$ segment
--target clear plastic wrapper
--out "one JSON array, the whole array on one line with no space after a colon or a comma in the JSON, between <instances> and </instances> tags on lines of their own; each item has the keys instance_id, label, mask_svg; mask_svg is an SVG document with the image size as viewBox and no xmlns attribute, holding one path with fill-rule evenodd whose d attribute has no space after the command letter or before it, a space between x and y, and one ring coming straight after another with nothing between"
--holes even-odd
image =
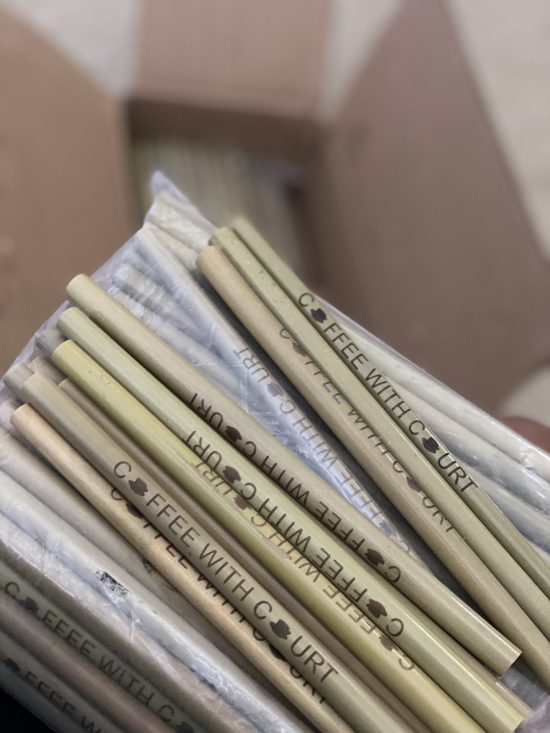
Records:
<instances>
[{"instance_id":1,"label":"clear plastic wrapper","mask_svg":"<svg viewBox=\"0 0 550 733\"><path fill-rule=\"evenodd\" d=\"M0 572L5 591L11 574L18 574L80 624L93 643L120 650L121 665L137 679L137 669L144 680L126 683L114 662L102 669L168 726L176 730L296 733L313 729L252 666L119 535L17 436L9 435L14 394L4 384L0 396L0 479L0 558L7 568ZM239 404L377 526L460 594L453 579L276 367L239 324L198 272L195 263L198 253L207 246L214 228L168 180L158 173L152 181L156 197L143 226L94 276L97 282ZM415 410L472 471L474 476L515 524L543 553L550 552L550 457L455 394L353 322L338 313ZM550 731L550 697L521 661L504 675L504 682L534 710L519 729L527 733ZM55 322L59 312L44 325L18 357L17 363L31 363L41 356L35 337ZM0 677L0 683L24 701L25 683L9 668ZM55 729L63 731L58 708L48 717ZM29 706L36 697L36 685L29 694ZM13 591L12 596L20 605L25 601ZM35 711L48 718L43 705ZM139 684L144 685L141 696L135 692ZM64 729L72 730L74 719Z\"/></svg>"}]
</instances>

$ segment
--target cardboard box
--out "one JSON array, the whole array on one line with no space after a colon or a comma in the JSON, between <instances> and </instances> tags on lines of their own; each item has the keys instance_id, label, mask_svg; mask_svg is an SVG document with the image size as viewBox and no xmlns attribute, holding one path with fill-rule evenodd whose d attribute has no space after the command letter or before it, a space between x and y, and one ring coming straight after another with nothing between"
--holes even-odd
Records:
<instances>
[{"instance_id":1,"label":"cardboard box","mask_svg":"<svg viewBox=\"0 0 550 733\"><path fill-rule=\"evenodd\" d=\"M20 22L3 13L0 19L0 94L4 104L0 124L0 236L2 369L6 368L37 325L62 301L64 283L78 271L93 271L136 227L127 151L133 136L176 134L228 142L299 165L305 184L297 200L307 235L304 248L310 279L326 298L433 374L486 409L493 410L522 378L550 357L550 276L466 63L445 4L431 0L404 3L369 58L359 68L351 93L329 117L322 105L327 40L333 7L328 0L259 4L255 0L189 1L149 0L143 3L133 86L121 100L102 91L58 51Z\"/></svg>"}]
</instances>

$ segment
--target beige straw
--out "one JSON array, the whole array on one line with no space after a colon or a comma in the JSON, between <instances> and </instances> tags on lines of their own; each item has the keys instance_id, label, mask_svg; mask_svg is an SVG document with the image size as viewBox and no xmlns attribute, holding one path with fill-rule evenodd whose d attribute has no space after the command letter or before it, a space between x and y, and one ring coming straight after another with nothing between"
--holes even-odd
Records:
<instances>
[{"instance_id":1,"label":"beige straw","mask_svg":"<svg viewBox=\"0 0 550 733\"><path fill-rule=\"evenodd\" d=\"M323 626L279 583L230 536L188 495L181 492L181 487L163 471L101 410L78 388L69 379L64 379L59 386L120 445L173 496L179 499L182 504L218 541L290 610L303 623L319 638L353 671L370 687L398 714L405 719L414 730L424 727L367 668L363 665ZM501 694L511 702L521 714L527 715L530 709L507 688L496 681L495 677L462 647L440 629L437 633L444 634L445 644L451 644L455 653L461 654L466 664L473 665L478 673L499 690ZM200 467L204 475L220 486L219 478L210 471L210 475ZM258 516L254 511L246 516L257 526L261 523Z\"/></svg>"},{"instance_id":2,"label":"beige straw","mask_svg":"<svg viewBox=\"0 0 550 733\"><path fill-rule=\"evenodd\" d=\"M367 476L359 482L348 462L341 459L338 443L310 419L247 343L242 339L233 338L233 356L231 366L237 365L246 377L247 394L253 389L252 405L258 400L261 413L269 412L274 429L281 430L291 439L302 454L315 462L319 471L363 514L384 529L385 533L403 542L401 538L369 494L366 486ZM179 368L182 363L186 368L193 359L189 350L183 351L188 361L181 359L177 345L173 348L164 340L164 331L158 335L149 328L87 276L79 274L69 283L67 290L71 298L94 320L172 390L185 400L185 394L189 394L189 405L215 426L219 418L215 409L201 395L204 387L209 388L210 382L203 376L208 373L222 389L216 393L230 405L235 404L226 398L219 367L211 371L209 365L193 371ZM254 439L248 438L240 448L252 457L255 449ZM213 325L216 331L225 329L225 322L220 315ZM277 478L277 471L273 470L272 476ZM185 382L189 382L189 389L185 389ZM279 479L284 484L285 475ZM230 328L229 336L235 335ZM223 367L221 373L228 372Z\"/></svg>"},{"instance_id":3,"label":"beige straw","mask_svg":"<svg viewBox=\"0 0 550 733\"><path fill-rule=\"evenodd\" d=\"M348 722L359 731L406 730L407 726L401 723L356 679L272 597L210 537L193 520L150 476L130 462L131 458L53 383L40 375L33 375L25 383L22 393L73 445L87 457L156 528L164 534L185 557L190 557L197 568L303 675ZM201 493L206 488L197 474L189 467L188 483L194 481ZM306 649L311 651L303 658ZM236 516L240 511L235 507Z\"/></svg>"},{"instance_id":4,"label":"beige straw","mask_svg":"<svg viewBox=\"0 0 550 733\"><path fill-rule=\"evenodd\" d=\"M369 391L391 418L445 479L449 485L483 523L494 536L545 593L550 597L550 570L533 550L526 539L478 485L469 473L410 407L336 317L326 311L314 295L259 234L249 222L239 217L232 225L233 229L253 254L327 342L348 366L351 371ZM234 263L240 260L242 250L234 247L231 237L227 252ZM226 229L216 232L215 239L226 243ZM381 437L390 443L390 438L381 430ZM550 625L542 628L549 634ZM235 251L235 259L230 255ZM239 268L243 275L244 269Z\"/></svg>"},{"instance_id":5,"label":"beige straw","mask_svg":"<svg viewBox=\"0 0 550 733\"><path fill-rule=\"evenodd\" d=\"M197 498L219 518L219 513L226 508L218 502L211 500L208 493L197 484L196 480L186 467L186 460L194 460L183 444L101 369L73 343L67 341L54 351L54 362L78 381L80 376L80 385L95 399L140 442L145 441L148 449L175 477L183 482L188 490L196 491ZM508 716L511 722L497 728L510 730L518 723L521 716L504 704L497 693L478 679L476 683L484 688L483 699L494 698L494 716L499 719L501 715ZM25 383L24 395L43 411L46 392L50 394L51 390L47 383L35 381L40 377L34 376ZM418 716L432 724L434 714L440 716L442 702L435 705L436 711L431 710L429 716L414 697L406 702L414 708ZM242 542L251 529L242 520L242 510L234 509L228 517L241 523L238 533ZM48 413L48 419L61 421L61 411L52 407ZM309 592L299 584L293 588L294 592L301 591L307 603ZM322 596L311 599L318 607L327 605ZM260 543L258 549L265 563L265 543ZM472 680L477 678L458 661L461 667ZM105 448L95 460L104 460ZM78 450L87 450L85 440ZM449 711L447 725L453 718ZM79 424L75 416L71 424ZM397 694L404 694L403 690L396 690ZM328 606L327 613L334 613Z\"/></svg>"},{"instance_id":6,"label":"beige straw","mask_svg":"<svg viewBox=\"0 0 550 733\"><path fill-rule=\"evenodd\" d=\"M118 670L113 680L139 702L145 705L161 722L167 722L166 711L170 711L170 724L181 727L197 725L195 721L173 706L173 701L168 700L165 695L140 676L138 672L87 630L75 619L53 601L49 599L16 571L0 559L0 584L5 593L18 603L22 611L30 614L53 632L101 671L106 668L106 660ZM47 631L44 636L49 636Z\"/></svg>"},{"instance_id":7,"label":"beige straw","mask_svg":"<svg viewBox=\"0 0 550 733\"><path fill-rule=\"evenodd\" d=\"M432 549L503 633L522 649L528 661L546 683L550 685L550 648L546 639L487 569L436 505L411 478L391 454L384 443L347 401L343 395L309 356L297 347L296 342L258 298L217 248L210 247L199 256L199 266L219 293L279 366L391 500Z\"/></svg>"},{"instance_id":8,"label":"beige straw","mask_svg":"<svg viewBox=\"0 0 550 733\"><path fill-rule=\"evenodd\" d=\"M98 567L107 567L107 578L115 579L113 563L96 562L101 559L91 552L91 563L87 565L86 544L61 522L53 525L51 514L23 489L0 473L2 491L10 491L10 499L1 493L2 511L13 517L13 522L0 513L0 547L9 564L34 585L39 586L46 596L79 620L109 647L118 651L181 708L203 724L198 729L214 733L251 733L260 729L252 724L223 700L218 693L180 661L180 636L166 615L157 614L162 623L155 629L145 613L143 604L131 589L131 583L120 583L129 590L128 596L121 596L112 580L107 597L103 591L105 585L96 575ZM187 661L203 673L209 669L209 661L197 654ZM110 654L104 661L104 672L111 677L119 674ZM36 542L36 536L49 545L51 532L54 536L55 555ZM281 728L294 731L279 714L277 732ZM175 707L164 712L171 722L176 717ZM130 602L131 614L126 616L123 602L128 597ZM166 639L159 632L167 623L170 627ZM245 697L242 704L251 711L251 706ZM116 577L128 581L124 574L117 573ZM58 539L59 531L63 533L63 544ZM20 528L22 524L30 534ZM94 580L101 590L92 584Z\"/></svg>"},{"instance_id":9,"label":"beige straw","mask_svg":"<svg viewBox=\"0 0 550 733\"><path fill-rule=\"evenodd\" d=\"M396 425L388 414L326 342L242 242L231 230L223 230L223 238L218 235L215 239L223 242L223 250L244 278L293 336L306 350L379 437L435 504L450 520L482 560L543 632L550 638L550 600L461 499L401 430Z\"/></svg>"},{"instance_id":10,"label":"beige straw","mask_svg":"<svg viewBox=\"0 0 550 733\"><path fill-rule=\"evenodd\" d=\"M104 675L89 661L62 640L31 614L21 609L16 602L4 593L0 593L0 627L18 643L22 645L42 662L53 668L58 676L102 713L123 729L129 728L139 733L167 733L170 729L143 705L139 703L118 685L112 685L109 679Z\"/></svg>"},{"instance_id":11,"label":"beige straw","mask_svg":"<svg viewBox=\"0 0 550 733\"><path fill-rule=\"evenodd\" d=\"M80 533L110 557L114 559L150 591L198 629L219 648L231 648L224 641L223 636L207 623L197 611L171 588L161 576L152 568L144 567L142 558L125 539L104 522L98 512L79 496L68 483L41 461L12 436L0 431L0 468L6 473L36 496ZM239 664L243 664L244 658L233 651L233 659Z\"/></svg>"},{"instance_id":12,"label":"beige straw","mask_svg":"<svg viewBox=\"0 0 550 733\"><path fill-rule=\"evenodd\" d=\"M84 316L73 309L71 313L88 326L85 340L87 344L94 343L93 354L155 414L206 461L205 455L210 451L216 454L216 470L223 478L233 472L232 486L261 513L265 510L269 521L311 561L318 565L355 604L386 632L395 637L394 641L416 661L448 692L473 715L484 715L483 704L476 708L481 697L476 692L476 684L483 689L483 700L492 692L443 642L428 631L414 608L401 603L401 596L339 544L318 526L312 518L283 493L229 444L219 438L218 434L198 418L153 377ZM74 343L66 342L56 348L52 356L54 363L66 370L63 354L81 351ZM498 708L498 696L494 696L487 720L492 718L492 711ZM381 603L384 614L376 612ZM386 623L393 616L395 621Z\"/></svg>"},{"instance_id":13,"label":"beige straw","mask_svg":"<svg viewBox=\"0 0 550 733\"><path fill-rule=\"evenodd\" d=\"M268 645L256 636L253 627L227 604L221 595L213 595L194 569L161 535L157 533L139 513L129 510L129 503L96 471L29 405L24 405L13 415L13 423L27 439L94 507L168 580L246 656L319 730L328 733L338 730L346 733L351 730L343 721L284 659L274 656ZM2 575L0 564L0 580Z\"/></svg>"},{"instance_id":14,"label":"beige straw","mask_svg":"<svg viewBox=\"0 0 550 733\"><path fill-rule=\"evenodd\" d=\"M127 343L131 333L137 333L130 345L141 345L139 356L164 381L193 409L223 435L232 437L233 443L310 512L403 593L413 601L474 654L500 675L517 659L518 650L403 550L389 539L292 453L195 369L144 328L130 314L114 307L107 316L108 296L92 283L80 278L72 283L71 294L79 300L84 298L88 308L93 301L96 315L101 308L102 324L109 323L118 316L116 331L117 335L124 331ZM68 309L57 323L64 333L85 348L94 335L94 329L77 309ZM99 344L92 354L97 358L104 350Z\"/></svg>"},{"instance_id":15,"label":"beige straw","mask_svg":"<svg viewBox=\"0 0 550 733\"><path fill-rule=\"evenodd\" d=\"M0 618L0 664L16 677L22 684L19 689L26 702L28 693L35 692L52 700L79 730L100 731L104 733L124 733L128 730L125 726L120 727L107 718L81 695L76 692L71 685L62 680L47 664L41 662L35 657L22 645L13 640L9 634L5 633Z\"/></svg>"},{"instance_id":16,"label":"beige straw","mask_svg":"<svg viewBox=\"0 0 550 733\"><path fill-rule=\"evenodd\" d=\"M187 511L241 564L320 640L353 672L418 733L426 733L426 728L378 678L364 665L313 615L231 535L226 532L198 502L194 501L190 495L181 491L181 486L164 471L90 399L68 379L64 379L59 386L68 395L101 427L143 467L169 493L178 500ZM229 605L212 586L209 593L219 598L225 609ZM496 684L495 678L483 667L484 672L492 684ZM475 659L469 655L469 664L475 664ZM510 690L504 689L504 696L511 695ZM524 714L525 710L520 704L519 710ZM518 701L512 696L512 705ZM155 531L151 526L147 525L149 531ZM245 620L240 616L240 623ZM373 626L368 622L369 629ZM293 676L297 674L294 669Z\"/></svg>"}]
</instances>

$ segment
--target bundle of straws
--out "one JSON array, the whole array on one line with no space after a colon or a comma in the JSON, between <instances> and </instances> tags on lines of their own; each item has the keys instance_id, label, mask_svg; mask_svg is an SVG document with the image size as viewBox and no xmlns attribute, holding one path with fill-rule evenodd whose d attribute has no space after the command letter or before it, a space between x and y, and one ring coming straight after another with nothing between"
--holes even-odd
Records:
<instances>
[{"instance_id":1,"label":"bundle of straws","mask_svg":"<svg viewBox=\"0 0 550 733\"><path fill-rule=\"evenodd\" d=\"M0 683L57 730L293 733L316 730L322 733L502 733L547 730L550 677L550 486L550 458L477 412L316 298L244 218L217 230L172 188L160 191L141 231L92 279L80 274L66 286L69 300L38 334L6 376L0 415ZM527 455L532 471L521 465Z\"/></svg>"}]
</instances>

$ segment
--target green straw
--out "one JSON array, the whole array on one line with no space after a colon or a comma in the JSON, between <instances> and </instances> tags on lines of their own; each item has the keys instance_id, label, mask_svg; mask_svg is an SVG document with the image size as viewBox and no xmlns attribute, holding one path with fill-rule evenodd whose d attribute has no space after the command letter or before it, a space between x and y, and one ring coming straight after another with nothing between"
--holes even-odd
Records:
<instances>
[{"instance_id":1,"label":"green straw","mask_svg":"<svg viewBox=\"0 0 550 733\"><path fill-rule=\"evenodd\" d=\"M67 286L71 297L98 321L102 327L187 404L222 435L230 436L234 445L300 503L350 548L467 648L498 674L502 674L517 658L520 651L448 589L427 570L390 539L293 453L283 445L225 394L90 279L79 275ZM70 337L85 348L83 337L87 324L80 312L70 308L60 319L58 325ZM282 401L279 409L288 409ZM344 472L341 480L347 481Z\"/></svg>"},{"instance_id":2,"label":"green straw","mask_svg":"<svg viewBox=\"0 0 550 733\"><path fill-rule=\"evenodd\" d=\"M529 663L546 682L550 685L550 646L544 636L481 561L437 505L407 473L369 424L354 408L318 365L271 313L218 248L210 247L199 256L199 267L221 296L281 369L405 517L481 607L488 613L502 632L521 648ZM451 497L464 506L451 491ZM329 348L331 356L337 358Z\"/></svg>"},{"instance_id":3,"label":"green straw","mask_svg":"<svg viewBox=\"0 0 550 733\"><path fill-rule=\"evenodd\" d=\"M344 592L347 597L384 631L446 691L474 717L486 726L493 725L493 719L500 717L500 696L476 674L437 636L428 629L416 608L408 604L390 585L357 559L295 502L285 494L240 453L181 402L153 376L77 309L70 309L59 318L60 328L72 323L71 332L80 334L80 338L94 358L128 389L207 463L207 453L216 453L216 470L222 478L233 474L232 486L286 538ZM58 354L71 346L66 341L53 352L52 359L59 368Z\"/></svg>"},{"instance_id":4,"label":"green straw","mask_svg":"<svg viewBox=\"0 0 550 733\"><path fill-rule=\"evenodd\" d=\"M349 331L331 314L322 305L314 295L259 234L248 221L240 218L232 223L232 228L317 330L349 367L390 416L448 483L545 593L550 597L550 570L531 547L525 538L474 480L468 471L410 407L353 338Z\"/></svg>"},{"instance_id":5,"label":"green straw","mask_svg":"<svg viewBox=\"0 0 550 733\"><path fill-rule=\"evenodd\" d=\"M52 351L52 361L73 379L140 443L177 479L185 483L189 491L191 485L180 474L187 460L203 463L203 458L190 452L182 442L156 419L101 369L74 343L66 341ZM424 639L431 643L431 651L442 649L442 655L434 662L444 669L447 681L454 678L447 673L449 661L453 672L457 672L464 692L470 703L479 701L479 707L484 711L488 698L494 702L487 716L500 721L493 729L510 730L519 722L520 716L503 703L499 695L490 686L478 679L476 675L415 620L415 627L421 630ZM391 631L397 631L402 637L404 626L394 617L386 626ZM340 553L343 548L329 536L323 538L323 542ZM247 463L238 452L235 457L239 462L239 470L257 470L251 465L247 467ZM368 609L370 617L376 617L377 605L368 606L368 597L362 605ZM376 575L368 579L371 585L381 586L383 581ZM213 502L208 508L215 516L220 510L220 504ZM302 519L313 525L312 529L318 534L320 527L306 515ZM238 489L239 482L233 473L228 472L233 488ZM209 497L203 492L198 492L197 498L204 503ZM319 597L315 597L308 602L315 607L321 604ZM402 609L409 618L414 618L407 607ZM241 541L245 531L244 526L238 530ZM260 472L260 481L268 485L267 479ZM414 711L426 722L426 715L422 716L422 711ZM281 491L281 499L292 503ZM389 621L391 614L383 607ZM407 699L408 705L414 704L414 700ZM235 466L227 464L226 468L231 467L235 472ZM346 563L348 560L347 553L344 549ZM194 414L188 411L192 418L196 420ZM503 717L510 721L503 724ZM357 562L354 555L351 562ZM157 390L156 401L160 397ZM92 385L92 373L95 381ZM107 388L110 394L106 398Z\"/></svg>"},{"instance_id":6,"label":"green straw","mask_svg":"<svg viewBox=\"0 0 550 733\"><path fill-rule=\"evenodd\" d=\"M11 420L19 431L103 516L155 567L210 621L269 679L322 733L331 733L335 730L351 733L351 729L284 659L276 659L267 644L256 636L255 629L218 594L213 594L194 569L138 512L128 510L129 505L120 494L28 404L18 408ZM32 586L18 577L13 578L7 575L20 597L33 597ZM151 693L142 685L137 684L141 696L154 701L149 707L161 705L161 710L167 707L166 701L157 701L158 693ZM93 642L94 659L99 665L110 655L97 642ZM44 598L36 606L45 609L56 618L61 618L63 614ZM172 715L172 724L177 728L184 728L183 721ZM134 679L139 683L137 673L122 675L122 679ZM6 574L0 562L0 581L4 582ZM67 629L76 627L72 620L64 624ZM117 667L124 669L124 664L116 660ZM84 637L86 633L78 629L79 636Z\"/></svg>"},{"instance_id":7,"label":"green straw","mask_svg":"<svg viewBox=\"0 0 550 733\"><path fill-rule=\"evenodd\" d=\"M53 383L43 376L35 374L25 382L21 394L78 450L103 474L104 478L112 484L222 593L283 656L287 658L353 728L366 733L388 731L402 732L410 729L395 718L378 699L357 680L272 597L212 538L205 533L189 514L92 420ZM208 493L209 487L189 465L186 474L186 485L194 483L199 494ZM83 372L84 380L94 379L95 367L90 359ZM129 409L133 420L140 421L139 406L138 402ZM104 371L98 382L105 387L112 382Z\"/></svg>"}]
</instances>

